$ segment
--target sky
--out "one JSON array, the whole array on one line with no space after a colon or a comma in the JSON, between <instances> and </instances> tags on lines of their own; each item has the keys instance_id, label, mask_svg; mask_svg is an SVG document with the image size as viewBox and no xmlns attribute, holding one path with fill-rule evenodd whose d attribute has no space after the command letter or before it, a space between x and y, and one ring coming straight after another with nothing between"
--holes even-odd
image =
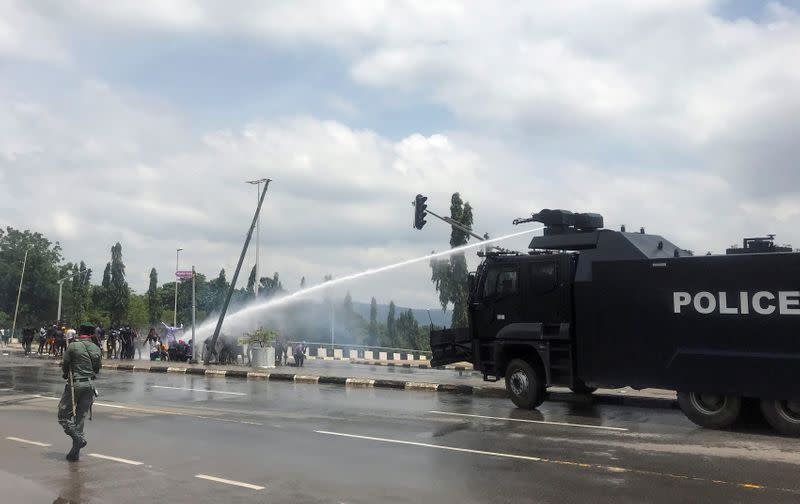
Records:
<instances>
[{"instance_id":1,"label":"sky","mask_svg":"<svg viewBox=\"0 0 800 504\"><path fill-rule=\"evenodd\" d=\"M272 179L261 218L261 272L278 272L286 288L296 289L304 275L312 285L328 274L338 277L448 248L449 229L432 218L421 232L412 228L414 195L426 194L430 210L447 213L450 195L457 190L475 209L474 230L496 236L521 230L510 221L547 207L602 213L608 228L643 226L688 250L721 252L744 237L775 233L779 242L800 246L800 141L800 1L629 0L541 2L485 2L434 0L247 1L231 2L176 0L99 1L5 0L0 3L0 225L35 230L62 244L67 261L83 260L100 275L115 242L122 243L129 284L142 293L152 266L163 281L171 281L177 247L181 247L181 269L194 266L211 277L224 267L230 278L256 205L256 189L244 181L264 177ZM352 298L419 307L438 305L426 263L351 284ZM244 281L255 259L251 250L244 264ZM528 239L515 239L507 247L525 249Z\"/></svg>"}]
</instances>

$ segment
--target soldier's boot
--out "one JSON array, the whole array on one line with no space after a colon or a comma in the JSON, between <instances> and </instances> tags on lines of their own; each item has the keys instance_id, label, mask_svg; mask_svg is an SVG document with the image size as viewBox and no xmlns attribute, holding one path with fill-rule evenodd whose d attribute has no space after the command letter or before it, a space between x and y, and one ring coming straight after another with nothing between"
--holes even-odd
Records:
<instances>
[{"instance_id":1,"label":"soldier's boot","mask_svg":"<svg viewBox=\"0 0 800 504\"><path fill-rule=\"evenodd\" d=\"M71 450L67 453L66 458L69 461L73 462L79 460L80 450L87 445L87 441L83 437L73 436L73 442Z\"/></svg>"}]
</instances>

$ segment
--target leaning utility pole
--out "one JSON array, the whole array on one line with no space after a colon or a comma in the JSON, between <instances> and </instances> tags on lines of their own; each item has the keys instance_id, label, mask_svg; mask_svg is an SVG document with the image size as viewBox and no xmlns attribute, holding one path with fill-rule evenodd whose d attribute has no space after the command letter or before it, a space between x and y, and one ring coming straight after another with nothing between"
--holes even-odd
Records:
<instances>
[{"instance_id":1,"label":"leaning utility pole","mask_svg":"<svg viewBox=\"0 0 800 504\"><path fill-rule=\"evenodd\" d=\"M204 358L204 364L208 365L213 351L216 347L216 343L232 296L235 289L235 285L243 263L255 227L259 217L261 208L271 180L266 178L263 191L262 191L253 220L249 228L241 254L223 305L220 314L209 348Z\"/></svg>"},{"instance_id":2,"label":"leaning utility pole","mask_svg":"<svg viewBox=\"0 0 800 504\"><path fill-rule=\"evenodd\" d=\"M19 306L21 293L27 260L28 253L31 247L29 247L25 252L22 269L16 302L13 321L11 334L9 338L9 342L14 338L15 334L16 325Z\"/></svg>"}]
</instances>

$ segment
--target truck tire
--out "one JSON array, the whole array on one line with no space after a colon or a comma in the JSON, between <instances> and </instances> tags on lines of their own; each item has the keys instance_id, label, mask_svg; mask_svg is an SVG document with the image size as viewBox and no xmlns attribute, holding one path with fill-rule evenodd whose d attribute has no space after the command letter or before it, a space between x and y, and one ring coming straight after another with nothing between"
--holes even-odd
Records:
<instances>
[{"instance_id":1,"label":"truck tire","mask_svg":"<svg viewBox=\"0 0 800 504\"><path fill-rule=\"evenodd\" d=\"M800 436L800 400L769 400L765 399L761 401L761 410L765 418L772 428L784 435L795 436Z\"/></svg>"},{"instance_id":2,"label":"truck tire","mask_svg":"<svg viewBox=\"0 0 800 504\"><path fill-rule=\"evenodd\" d=\"M726 428L734 423L739 417L741 410L741 400L738 396L691 392L678 392L678 403L684 414L693 422L702 427L716 429Z\"/></svg>"},{"instance_id":3,"label":"truck tire","mask_svg":"<svg viewBox=\"0 0 800 504\"><path fill-rule=\"evenodd\" d=\"M540 405L544 401L546 389L544 380L539 371L526 361L521 359L513 359L507 367L505 380L508 393L513 403L518 407L522 409L534 409Z\"/></svg>"}]
</instances>

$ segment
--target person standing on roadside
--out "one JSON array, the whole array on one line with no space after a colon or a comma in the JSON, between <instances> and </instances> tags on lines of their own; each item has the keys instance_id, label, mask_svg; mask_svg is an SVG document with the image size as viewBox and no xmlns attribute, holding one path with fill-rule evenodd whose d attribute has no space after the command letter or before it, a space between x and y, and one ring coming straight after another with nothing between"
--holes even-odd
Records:
<instances>
[{"instance_id":1,"label":"person standing on roadside","mask_svg":"<svg viewBox=\"0 0 800 504\"><path fill-rule=\"evenodd\" d=\"M43 353L44 346L47 338L47 330L43 327L42 326L39 330L38 335L38 342L39 344L37 353L40 355Z\"/></svg>"},{"instance_id":2,"label":"person standing on roadside","mask_svg":"<svg viewBox=\"0 0 800 504\"><path fill-rule=\"evenodd\" d=\"M101 355L99 347L93 342L94 330L93 324L85 323L80 326L80 335L76 337L75 330L68 330L68 337L70 342L64 354L62 365L62 376L67 382L58 407L58 421L66 434L72 438L72 448L66 455L67 460L73 462L79 460L80 451L87 443L84 433L84 421L92 406L96 392L92 381L100 371L101 365Z\"/></svg>"}]
</instances>

